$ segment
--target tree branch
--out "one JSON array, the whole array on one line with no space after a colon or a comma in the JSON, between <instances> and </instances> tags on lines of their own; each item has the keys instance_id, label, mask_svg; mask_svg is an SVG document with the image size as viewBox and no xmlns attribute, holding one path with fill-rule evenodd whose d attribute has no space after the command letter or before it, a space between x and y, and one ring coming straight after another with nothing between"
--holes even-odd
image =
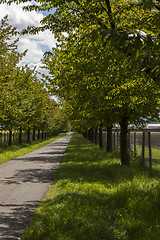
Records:
<instances>
[{"instance_id":1,"label":"tree branch","mask_svg":"<svg viewBox=\"0 0 160 240\"><path fill-rule=\"evenodd\" d=\"M113 29L116 27L112 17L112 12L110 2L109 0L105 0L106 6L107 4L108 11L107 12L108 14L111 27Z\"/></svg>"},{"instance_id":2,"label":"tree branch","mask_svg":"<svg viewBox=\"0 0 160 240\"><path fill-rule=\"evenodd\" d=\"M107 12L108 16L109 15L108 11L103 5L100 0L98 1L102 8L103 9Z\"/></svg>"}]
</instances>

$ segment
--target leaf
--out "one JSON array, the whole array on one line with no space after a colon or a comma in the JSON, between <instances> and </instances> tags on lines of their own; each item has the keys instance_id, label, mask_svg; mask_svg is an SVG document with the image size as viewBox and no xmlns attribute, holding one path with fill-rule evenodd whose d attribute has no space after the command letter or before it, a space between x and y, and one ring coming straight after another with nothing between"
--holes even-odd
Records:
<instances>
[{"instance_id":1,"label":"leaf","mask_svg":"<svg viewBox=\"0 0 160 240\"><path fill-rule=\"evenodd\" d=\"M100 36L100 28L98 28L94 29L90 34L92 43L93 42L96 41Z\"/></svg>"},{"instance_id":2,"label":"leaf","mask_svg":"<svg viewBox=\"0 0 160 240\"><path fill-rule=\"evenodd\" d=\"M111 30L110 29L106 29L102 31L101 30L102 39L104 40L106 37L107 36L111 33Z\"/></svg>"}]
</instances>

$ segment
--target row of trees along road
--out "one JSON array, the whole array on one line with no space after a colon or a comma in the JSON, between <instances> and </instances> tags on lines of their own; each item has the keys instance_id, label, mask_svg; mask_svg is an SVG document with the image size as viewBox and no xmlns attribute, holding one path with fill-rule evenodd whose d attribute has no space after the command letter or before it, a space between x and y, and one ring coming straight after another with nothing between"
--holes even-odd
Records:
<instances>
[{"instance_id":1,"label":"row of trees along road","mask_svg":"<svg viewBox=\"0 0 160 240\"><path fill-rule=\"evenodd\" d=\"M17 66L19 62L26 53L27 51L20 53L17 52L17 47L18 39L13 41L13 37L15 37L16 29L9 25L7 17L1 20L0 31L0 125L2 129L10 130L10 143L11 145L12 133L13 130L20 130L20 132L23 130L28 131L28 133L32 130L36 130L48 132L57 132L65 130L66 126L65 124L66 120L63 115L62 111L57 103L49 97L49 94L44 85L42 81L38 80L35 70L31 70L28 66L21 67Z\"/></svg>"},{"instance_id":2,"label":"row of trees along road","mask_svg":"<svg viewBox=\"0 0 160 240\"><path fill-rule=\"evenodd\" d=\"M111 129L114 123L119 123L121 128L121 162L123 166L129 164L129 158L127 152L127 138L128 124L133 123L140 123L144 117L150 120L159 119L159 99L160 93L159 89L160 63L159 33L160 19L160 0L130 0L126 1L122 0L75 0L71 1L67 0L63 1L59 0L40 0L38 5L25 7L28 11L37 10L45 11L54 10L42 19L42 27L30 27L22 32L36 33L41 30L50 29L55 35L58 42L57 47L53 49L52 53L45 54L43 61L45 67L49 70L50 76L46 78L50 81L49 89L63 99L64 106L75 128L79 130L97 129L98 128L107 127L108 133L108 150L110 150ZM14 0L4 0L4 2L13 2ZM17 2L27 2L27 0L20 0Z\"/></svg>"}]
</instances>

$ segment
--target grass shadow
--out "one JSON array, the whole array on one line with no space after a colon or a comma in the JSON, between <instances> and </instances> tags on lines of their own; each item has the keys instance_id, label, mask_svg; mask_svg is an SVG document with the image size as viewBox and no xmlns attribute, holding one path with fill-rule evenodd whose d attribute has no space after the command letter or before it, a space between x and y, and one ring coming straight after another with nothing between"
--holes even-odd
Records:
<instances>
[{"instance_id":1,"label":"grass shadow","mask_svg":"<svg viewBox=\"0 0 160 240\"><path fill-rule=\"evenodd\" d=\"M63 158L63 163L56 171L54 177L54 181L46 198L40 205L22 239L27 240L48 240L52 239L57 240L79 240L81 239L92 240L159 240L160 232L160 192L159 179L152 172L135 165L133 166L120 166L120 160L116 154L108 154L79 135L75 135L72 140Z\"/></svg>"}]
</instances>

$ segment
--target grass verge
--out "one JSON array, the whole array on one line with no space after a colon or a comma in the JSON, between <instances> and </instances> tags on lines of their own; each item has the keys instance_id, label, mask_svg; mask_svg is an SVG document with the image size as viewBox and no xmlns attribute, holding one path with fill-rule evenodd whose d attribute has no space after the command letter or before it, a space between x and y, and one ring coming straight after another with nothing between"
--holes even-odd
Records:
<instances>
[{"instance_id":1,"label":"grass verge","mask_svg":"<svg viewBox=\"0 0 160 240\"><path fill-rule=\"evenodd\" d=\"M39 148L44 146L57 139L65 135L67 133L60 133L60 134L51 138L42 140L38 140L33 142L30 143L32 144L27 143L23 143L23 144L9 146L0 148L0 164L4 163L10 160L23 155Z\"/></svg>"},{"instance_id":2,"label":"grass verge","mask_svg":"<svg viewBox=\"0 0 160 240\"><path fill-rule=\"evenodd\" d=\"M118 156L114 154L108 154L78 134L75 134L72 139L64 155L62 164L56 171L54 175L54 180L44 201L40 204L32 218L22 237L23 240L159 240L160 236L160 187L158 175L155 176L153 172L141 168L137 166L120 166L120 160Z\"/></svg>"},{"instance_id":3,"label":"grass verge","mask_svg":"<svg viewBox=\"0 0 160 240\"><path fill-rule=\"evenodd\" d=\"M160 150L153 147L152 146L151 153L152 151L151 157L152 155L152 168L156 170L159 170L160 172ZM145 147L145 157L144 161L146 166L149 167L149 148L147 147ZM137 147L137 160L138 158L141 162L142 160L142 146L140 145L135 146ZM133 144L132 147L133 149ZM136 160L135 158L134 160ZM134 153L133 154L134 156Z\"/></svg>"}]
</instances>

